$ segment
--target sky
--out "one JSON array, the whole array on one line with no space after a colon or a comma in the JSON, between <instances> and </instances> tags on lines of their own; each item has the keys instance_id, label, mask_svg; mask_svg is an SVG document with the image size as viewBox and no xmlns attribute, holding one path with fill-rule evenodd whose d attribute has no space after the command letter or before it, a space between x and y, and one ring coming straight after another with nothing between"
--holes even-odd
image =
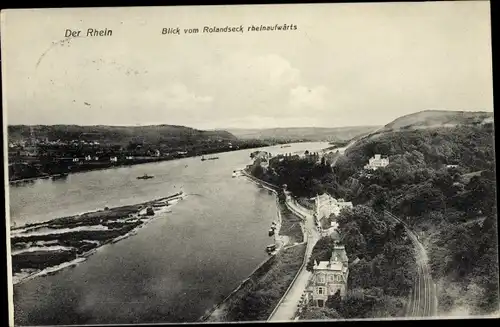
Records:
<instances>
[{"instance_id":1,"label":"sky","mask_svg":"<svg viewBox=\"0 0 500 327\"><path fill-rule=\"evenodd\" d=\"M330 127L372 125L383 125L403 115L428 109L445 110L493 111L491 35L489 2L479 1L465 2L433 2L361 4L321 4L250 6L93 8L2 11L2 78L4 115L8 124L146 125L155 124L183 125L202 129L296 127ZM228 26L244 26L244 33L215 33L183 34L183 28L223 27ZM112 29L112 36L65 38L66 29L85 31L89 28ZM297 30L248 32L247 28L252 25L297 25ZM181 28L181 35L161 35L162 28Z\"/></svg>"}]
</instances>

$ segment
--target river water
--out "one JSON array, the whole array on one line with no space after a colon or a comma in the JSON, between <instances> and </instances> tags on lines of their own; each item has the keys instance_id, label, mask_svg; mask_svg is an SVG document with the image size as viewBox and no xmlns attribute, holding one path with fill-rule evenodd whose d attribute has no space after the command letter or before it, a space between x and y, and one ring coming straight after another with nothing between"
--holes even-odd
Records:
<instances>
[{"instance_id":1,"label":"river water","mask_svg":"<svg viewBox=\"0 0 500 327\"><path fill-rule=\"evenodd\" d=\"M114 244L103 247L81 264L49 276L39 277L21 284L14 286L14 313L16 325L94 324L119 323L189 322L197 319L229 293L266 258L265 246L272 241L267 234L271 221L275 219L276 205L274 197L267 191L258 187L244 178L231 178L232 171L250 164L250 153L257 149L251 149L218 154L219 160L202 162L198 157L69 175L66 180L39 180L32 184L9 187L11 224L22 225L109 207L137 203L172 194L182 189L188 196L172 208L172 212L154 220L133 236ZM295 143L288 147L275 146L259 149L275 153L306 151L316 151L328 147L328 143ZM155 179L139 180L135 177L147 174L155 175Z\"/></svg>"}]
</instances>

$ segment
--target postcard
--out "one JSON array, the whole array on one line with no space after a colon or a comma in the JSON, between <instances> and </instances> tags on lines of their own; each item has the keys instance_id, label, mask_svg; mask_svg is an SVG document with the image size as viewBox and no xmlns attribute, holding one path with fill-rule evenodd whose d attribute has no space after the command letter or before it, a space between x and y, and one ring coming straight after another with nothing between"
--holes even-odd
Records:
<instances>
[{"instance_id":1,"label":"postcard","mask_svg":"<svg viewBox=\"0 0 500 327\"><path fill-rule=\"evenodd\" d=\"M499 317L498 249L490 5L488 1L409 2L405 3L371 3L31 9L6 10L1 13L2 77L6 213L11 326L118 324L316 321Z\"/></svg>"}]
</instances>

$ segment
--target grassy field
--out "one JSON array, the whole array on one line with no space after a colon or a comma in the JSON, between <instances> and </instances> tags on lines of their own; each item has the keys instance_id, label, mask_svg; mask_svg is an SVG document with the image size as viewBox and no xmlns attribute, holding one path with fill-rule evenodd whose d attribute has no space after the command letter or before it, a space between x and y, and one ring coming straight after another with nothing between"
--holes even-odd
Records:
<instances>
[{"instance_id":1,"label":"grassy field","mask_svg":"<svg viewBox=\"0 0 500 327\"><path fill-rule=\"evenodd\" d=\"M281 228L279 234L281 235L288 236L291 244L295 243L295 242L299 243L303 242L303 236L302 229L300 223L302 220L294 214L288 209L284 203L284 200L279 202L281 212L282 220Z\"/></svg>"}]
</instances>

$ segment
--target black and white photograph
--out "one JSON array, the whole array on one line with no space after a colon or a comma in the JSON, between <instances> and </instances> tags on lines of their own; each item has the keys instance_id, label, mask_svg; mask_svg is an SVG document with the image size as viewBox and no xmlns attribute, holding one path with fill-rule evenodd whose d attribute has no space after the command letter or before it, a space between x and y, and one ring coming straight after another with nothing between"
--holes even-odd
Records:
<instances>
[{"instance_id":1,"label":"black and white photograph","mask_svg":"<svg viewBox=\"0 0 500 327\"><path fill-rule=\"evenodd\" d=\"M1 11L1 37L7 258L10 326L263 322L499 318L500 312L490 1L427 1L421 2L18 9Z\"/></svg>"}]
</instances>

